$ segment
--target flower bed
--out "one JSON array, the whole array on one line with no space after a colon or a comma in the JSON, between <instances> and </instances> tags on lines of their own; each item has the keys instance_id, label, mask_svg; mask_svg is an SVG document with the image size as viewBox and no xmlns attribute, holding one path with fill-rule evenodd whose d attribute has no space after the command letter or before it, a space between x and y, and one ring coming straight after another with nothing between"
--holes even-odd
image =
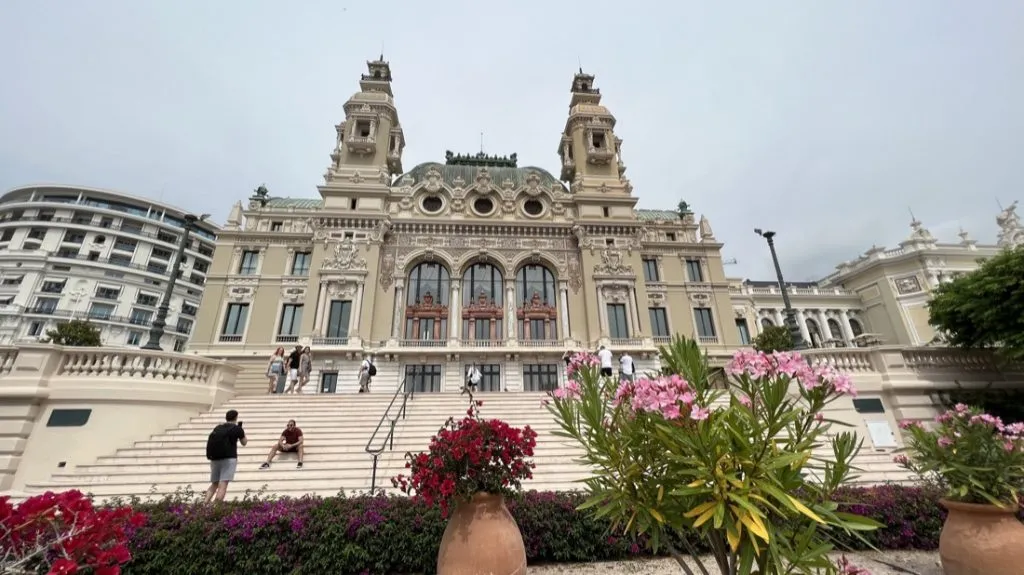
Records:
<instances>
[{"instance_id":1,"label":"flower bed","mask_svg":"<svg viewBox=\"0 0 1024 575\"><path fill-rule=\"evenodd\" d=\"M146 524L132 534L133 561L122 572L132 575L216 574L411 573L432 573L445 524L439 510L416 498L392 497L338 497L271 500L253 500L202 508L170 498L157 503L135 505L135 509L150 516ZM620 559L644 555L644 542L610 534L607 523L592 518L588 512L575 510L586 498L577 493L529 492L509 498L509 507L521 529L530 563L579 562ZM842 489L838 495L846 510L877 520L886 527L862 534L879 549L936 549L944 515L933 489L882 485L878 487ZM848 539L843 541L850 549L861 549L864 545Z\"/></svg>"}]
</instances>

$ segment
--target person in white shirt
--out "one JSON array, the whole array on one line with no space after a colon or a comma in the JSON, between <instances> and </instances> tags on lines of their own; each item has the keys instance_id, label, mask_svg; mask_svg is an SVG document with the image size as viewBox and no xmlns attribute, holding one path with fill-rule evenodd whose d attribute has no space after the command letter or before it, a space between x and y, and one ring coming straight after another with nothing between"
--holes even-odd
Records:
<instances>
[{"instance_id":1,"label":"person in white shirt","mask_svg":"<svg viewBox=\"0 0 1024 575\"><path fill-rule=\"evenodd\" d=\"M372 356L367 356L361 363L358 377L359 387L359 393L364 393L369 392L370 385L372 381L372 377L376 372L376 368L373 363Z\"/></svg>"},{"instance_id":2,"label":"person in white shirt","mask_svg":"<svg viewBox=\"0 0 1024 575\"><path fill-rule=\"evenodd\" d=\"M635 365L631 356L625 351L620 357L620 372L622 380L626 380L631 382L634 381L635 373Z\"/></svg>"},{"instance_id":3,"label":"person in white shirt","mask_svg":"<svg viewBox=\"0 0 1024 575\"><path fill-rule=\"evenodd\" d=\"M482 374L475 364L472 364L467 370L466 379L466 383L462 390L463 395L468 392L471 398L478 387L482 379Z\"/></svg>"},{"instance_id":4,"label":"person in white shirt","mask_svg":"<svg viewBox=\"0 0 1024 575\"><path fill-rule=\"evenodd\" d=\"M602 376L609 377L613 375L613 355L611 351L602 345L597 353L600 363L600 372Z\"/></svg>"}]
</instances>

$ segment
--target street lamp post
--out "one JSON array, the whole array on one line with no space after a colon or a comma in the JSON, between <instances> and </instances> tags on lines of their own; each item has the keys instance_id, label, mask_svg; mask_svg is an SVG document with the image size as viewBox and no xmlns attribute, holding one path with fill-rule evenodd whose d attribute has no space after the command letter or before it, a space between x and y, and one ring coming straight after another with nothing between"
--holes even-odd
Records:
<instances>
[{"instance_id":1,"label":"street lamp post","mask_svg":"<svg viewBox=\"0 0 1024 575\"><path fill-rule=\"evenodd\" d=\"M148 342L140 349L162 351L160 343L165 331L167 316L169 312L170 303L178 274L181 268L185 250L188 244L190 233L198 221L205 220L210 214L204 214L199 217L187 213L184 217L185 222L183 234L173 264L170 269L170 277L155 319L150 328Z\"/></svg>"},{"instance_id":2,"label":"street lamp post","mask_svg":"<svg viewBox=\"0 0 1024 575\"><path fill-rule=\"evenodd\" d=\"M766 231L759 228L755 228L755 233L761 237L765 238L769 247L776 273L778 283L783 301L785 314L784 321L791 335L795 350L802 350L808 347L807 343L804 339L796 317L795 311L792 307L774 244L774 237L777 233L773 231Z\"/></svg>"}]
</instances>

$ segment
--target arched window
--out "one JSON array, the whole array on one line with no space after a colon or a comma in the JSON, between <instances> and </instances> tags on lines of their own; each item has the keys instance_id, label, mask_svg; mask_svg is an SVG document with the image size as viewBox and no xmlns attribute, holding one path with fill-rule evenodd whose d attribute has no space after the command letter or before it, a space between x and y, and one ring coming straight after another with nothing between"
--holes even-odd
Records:
<instances>
[{"instance_id":1,"label":"arched window","mask_svg":"<svg viewBox=\"0 0 1024 575\"><path fill-rule=\"evenodd\" d=\"M807 318L805 323L810 336L811 342L810 342L813 347L822 347L822 337L821 332L817 323L814 319Z\"/></svg>"},{"instance_id":2,"label":"arched window","mask_svg":"<svg viewBox=\"0 0 1024 575\"><path fill-rule=\"evenodd\" d=\"M831 339L840 341L841 343L844 339L844 335L841 327L838 321L830 317L827 321Z\"/></svg>"},{"instance_id":3,"label":"arched window","mask_svg":"<svg viewBox=\"0 0 1024 575\"><path fill-rule=\"evenodd\" d=\"M858 337L864 333L863 327L861 323L858 319L851 318L849 321L852 333L854 337Z\"/></svg>"},{"instance_id":4,"label":"arched window","mask_svg":"<svg viewBox=\"0 0 1024 575\"><path fill-rule=\"evenodd\" d=\"M558 340L557 327L556 285L553 273L544 265L529 264L520 268L516 276L517 317L519 338L523 340Z\"/></svg>"},{"instance_id":5,"label":"arched window","mask_svg":"<svg viewBox=\"0 0 1024 575\"><path fill-rule=\"evenodd\" d=\"M404 338L416 340L445 340L447 335L448 311L450 288L450 272L441 264L433 262L423 262L414 267L410 273L407 284L407 303L405 315L406 326Z\"/></svg>"},{"instance_id":6,"label":"arched window","mask_svg":"<svg viewBox=\"0 0 1024 575\"><path fill-rule=\"evenodd\" d=\"M769 328L774 326L774 322L769 318L766 317L761 319L761 324L762 328Z\"/></svg>"},{"instance_id":7,"label":"arched window","mask_svg":"<svg viewBox=\"0 0 1024 575\"><path fill-rule=\"evenodd\" d=\"M466 269L462 279L462 339L469 341L495 341L504 339L502 332L503 304L503 277L501 271L493 265L486 263L477 263Z\"/></svg>"}]
</instances>

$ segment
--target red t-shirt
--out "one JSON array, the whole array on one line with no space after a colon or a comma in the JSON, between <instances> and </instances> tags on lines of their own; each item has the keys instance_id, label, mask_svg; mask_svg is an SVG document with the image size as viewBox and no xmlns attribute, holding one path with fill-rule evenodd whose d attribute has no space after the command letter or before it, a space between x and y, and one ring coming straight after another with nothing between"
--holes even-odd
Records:
<instances>
[{"instance_id":1,"label":"red t-shirt","mask_svg":"<svg viewBox=\"0 0 1024 575\"><path fill-rule=\"evenodd\" d=\"M282 432L282 436L287 444L295 444L303 435L301 429L297 427L287 428Z\"/></svg>"}]
</instances>

